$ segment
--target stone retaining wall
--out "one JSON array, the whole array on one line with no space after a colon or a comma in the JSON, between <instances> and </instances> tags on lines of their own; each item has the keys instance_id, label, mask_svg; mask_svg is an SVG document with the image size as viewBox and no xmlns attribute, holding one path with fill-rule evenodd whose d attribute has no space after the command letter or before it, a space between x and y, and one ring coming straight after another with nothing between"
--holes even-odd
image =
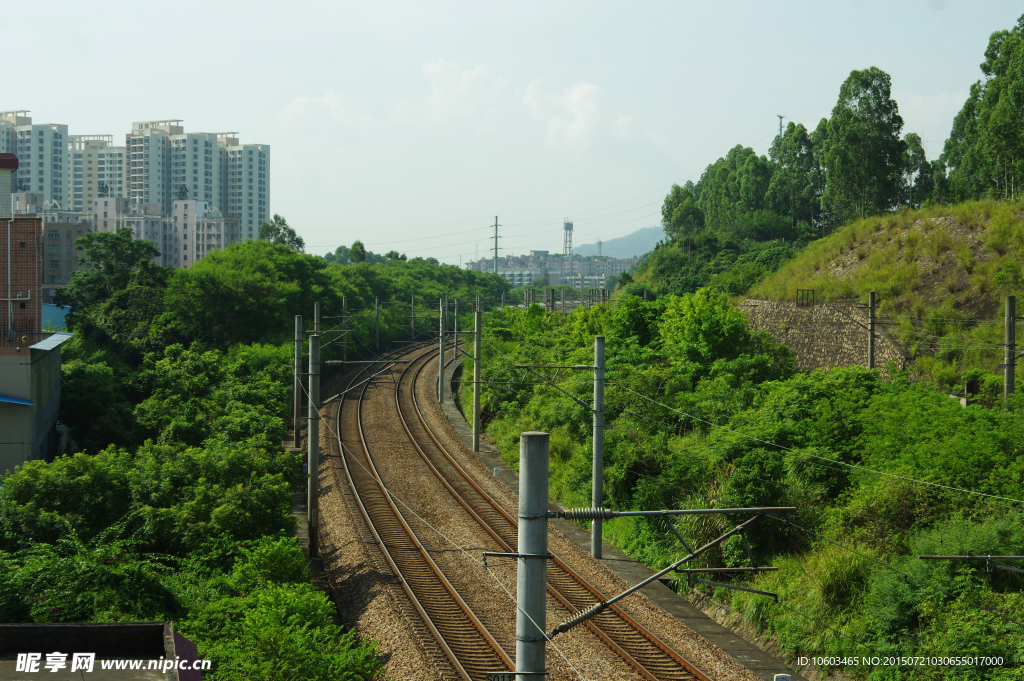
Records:
<instances>
[{"instance_id":1,"label":"stone retaining wall","mask_svg":"<svg viewBox=\"0 0 1024 681\"><path fill-rule=\"evenodd\" d=\"M747 299L740 304L740 309L746 312L751 330L769 332L775 339L789 347L796 354L795 367L805 370L858 365L867 367L868 353L868 309L858 307L857 302L841 303L817 303L808 307L798 307L796 303ZM909 355L900 343L886 330L884 321L876 317L875 368L883 368L894 359L901 370L909 363Z\"/></svg>"}]
</instances>

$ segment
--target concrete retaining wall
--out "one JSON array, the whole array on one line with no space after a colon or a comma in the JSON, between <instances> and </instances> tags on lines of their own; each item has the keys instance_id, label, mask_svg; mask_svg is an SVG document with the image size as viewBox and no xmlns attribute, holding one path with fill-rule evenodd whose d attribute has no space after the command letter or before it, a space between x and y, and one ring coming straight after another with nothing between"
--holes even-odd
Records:
<instances>
[{"instance_id":1,"label":"concrete retaining wall","mask_svg":"<svg viewBox=\"0 0 1024 681\"><path fill-rule=\"evenodd\" d=\"M806 307L797 307L797 303L746 299L739 306L746 313L752 330L769 332L775 339L789 347L796 355L795 367L805 370L858 365L868 366L868 309L859 307L856 301L840 303L819 303ZM883 368L894 359L901 370L908 365L909 355L900 343L886 330L884 321L876 317L875 368Z\"/></svg>"}]
</instances>

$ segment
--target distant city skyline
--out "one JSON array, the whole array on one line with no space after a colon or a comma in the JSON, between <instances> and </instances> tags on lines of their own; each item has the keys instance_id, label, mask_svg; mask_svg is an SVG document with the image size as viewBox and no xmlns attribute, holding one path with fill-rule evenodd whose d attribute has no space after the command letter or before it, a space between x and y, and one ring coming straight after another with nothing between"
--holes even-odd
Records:
<instances>
[{"instance_id":1,"label":"distant city skyline","mask_svg":"<svg viewBox=\"0 0 1024 681\"><path fill-rule=\"evenodd\" d=\"M561 248L561 219L572 215L578 243L612 239L658 223L660 205L671 184L697 179L704 168L739 143L764 154L778 129L777 113L810 126L829 114L848 72L874 66L889 72L906 131L921 134L930 159L936 158L972 83L982 77L979 67L990 33L1012 27L1023 10L1017 3L942 1L755 4L750 2L613 4L528 2L502 6L464 2L324 2L178 3L171 16L163 6L103 0L86 5L57 0L49 3L3 3L12 54L32 54L35 73L63 73L69 64L118 64L111 74L59 82L44 77L12 80L4 108L25 107L37 122L67 124L67 134L112 134L117 147L133 121L180 117L195 131L243 130L243 137L274 147L274 193L267 212L282 214L306 241L307 251L322 254L359 239L372 251L436 257L453 264L491 253L494 214L499 216L502 254ZM203 22L188 22L188 48L166 60L154 58L179 16L203 16ZM217 65L229 65L230 77L218 77Z\"/></svg>"}]
</instances>

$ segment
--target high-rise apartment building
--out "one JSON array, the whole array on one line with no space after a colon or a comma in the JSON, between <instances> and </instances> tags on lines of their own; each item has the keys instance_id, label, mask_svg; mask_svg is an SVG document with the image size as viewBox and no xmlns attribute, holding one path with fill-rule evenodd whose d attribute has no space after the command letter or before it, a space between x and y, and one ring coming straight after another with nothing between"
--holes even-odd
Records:
<instances>
[{"instance_id":1,"label":"high-rise apartment building","mask_svg":"<svg viewBox=\"0 0 1024 681\"><path fill-rule=\"evenodd\" d=\"M269 219L270 173L270 146L263 144L241 144L235 132L213 133L186 133L180 119L134 122L132 132L127 138L126 171L129 181L127 197L134 202L159 205L164 215L172 215L174 201L195 201L208 203L209 210L218 209L225 218L238 218L242 239L257 238L260 224Z\"/></svg>"},{"instance_id":2,"label":"high-rise apartment building","mask_svg":"<svg viewBox=\"0 0 1024 681\"><path fill-rule=\"evenodd\" d=\"M182 133L171 136L170 185L171 201L187 200L202 201L218 205L220 200L222 165L221 151L217 141L217 135L208 133Z\"/></svg>"},{"instance_id":3,"label":"high-rise apartment building","mask_svg":"<svg viewBox=\"0 0 1024 681\"><path fill-rule=\"evenodd\" d=\"M126 168L126 148L113 146L113 135L71 135L70 140L74 169L72 210L90 214L94 199L99 196L122 198L126 196L127 177Z\"/></svg>"},{"instance_id":4,"label":"high-rise apartment building","mask_svg":"<svg viewBox=\"0 0 1024 681\"><path fill-rule=\"evenodd\" d=\"M170 215L172 198L171 189L171 136L181 136L184 132L180 119L134 122L131 131L126 137L126 164L128 168L128 198L134 203L159 205L164 215Z\"/></svg>"},{"instance_id":5,"label":"high-rise apartment building","mask_svg":"<svg viewBox=\"0 0 1024 681\"><path fill-rule=\"evenodd\" d=\"M0 153L12 153L18 156L19 167L12 180L12 191L41 193L49 207L58 210L69 208L72 204L72 171L67 124L33 124L26 110L0 112Z\"/></svg>"},{"instance_id":6,"label":"high-rise apartment building","mask_svg":"<svg viewBox=\"0 0 1024 681\"><path fill-rule=\"evenodd\" d=\"M270 218L269 205L270 177L269 173L270 153L270 145L258 144L239 144L236 138L220 137L226 164L226 182L222 183L224 195L219 205L225 214L239 217L243 239L257 238L259 234L259 226Z\"/></svg>"}]
</instances>

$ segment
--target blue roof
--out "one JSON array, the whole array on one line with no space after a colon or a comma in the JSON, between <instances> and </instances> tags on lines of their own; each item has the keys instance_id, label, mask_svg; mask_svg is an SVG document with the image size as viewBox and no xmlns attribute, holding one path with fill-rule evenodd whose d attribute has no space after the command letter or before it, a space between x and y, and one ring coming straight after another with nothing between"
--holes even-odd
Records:
<instances>
[{"instance_id":1,"label":"blue roof","mask_svg":"<svg viewBox=\"0 0 1024 681\"><path fill-rule=\"evenodd\" d=\"M3 395L0 395L0 403L8 403L21 405L26 406L31 406L33 405L32 401Z\"/></svg>"}]
</instances>

